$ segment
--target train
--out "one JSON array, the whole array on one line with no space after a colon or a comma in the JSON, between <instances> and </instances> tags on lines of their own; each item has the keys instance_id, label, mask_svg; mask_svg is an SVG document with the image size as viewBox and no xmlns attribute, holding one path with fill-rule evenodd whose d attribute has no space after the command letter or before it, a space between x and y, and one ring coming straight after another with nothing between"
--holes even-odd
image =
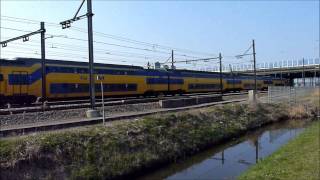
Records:
<instances>
[{"instance_id":1,"label":"train","mask_svg":"<svg viewBox=\"0 0 320 180\"><path fill-rule=\"evenodd\" d=\"M124 96L144 96L173 95L178 94L208 92L231 91L249 90L254 88L254 76L242 74L238 74L222 73L222 89L220 86L220 74L216 72L210 72L176 69L149 69L138 66L96 63L94 65L94 76L100 78L95 78L95 96L101 96L101 82L103 86L105 97ZM0 59L0 106L9 103L28 104L41 100L42 94L42 76L41 59L20 57L13 60L4 59ZM46 83L45 90L46 96L46 100L50 101L54 100L79 99L89 98L89 74L88 63L84 62L46 59L46 75L45 73ZM278 86L282 86L286 84L286 80L263 76L257 76L257 87L260 91L271 85Z\"/></svg>"}]
</instances>

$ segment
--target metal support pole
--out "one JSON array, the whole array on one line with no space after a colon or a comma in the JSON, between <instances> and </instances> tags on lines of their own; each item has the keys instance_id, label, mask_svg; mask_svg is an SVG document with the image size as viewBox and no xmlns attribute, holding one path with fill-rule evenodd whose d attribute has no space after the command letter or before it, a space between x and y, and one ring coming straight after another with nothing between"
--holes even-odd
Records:
<instances>
[{"instance_id":1,"label":"metal support pole","mask_svg":"<svg viewBox=\"0 0 320 180\"><path fill-rule=\"evenodd\" d=\"M313 82L313 86L316 87L316 69L314 72Z\"/></svg>"},{"instance_id":2,"label":"metal support pole","mask_svg":"<svg viewBox=\"0 0 320 180\"><path fill-rule=\"evenodd\" d=\"M219 61L220 69L219 67L220 71L220 74L219 72L220 78L220 92L222 96L223 94L223 90L222 75L222 57L220 52L219 55Z\"/></svg>"},{"instance_id":3,"label":"metal support pole","mask_svg":"<svg viewBox=\"0 0 320 180\"><path fill-rule=\"evenodd\" d=\"M222 155L221 160L222 158L222 164L224 164L224 159L225 161L224 154L224 150L222 150Z\"/></svg>"},{"instance_id":4,"label":"metal support pole","mask_svg":"<svg viewBox=\"0 0 320 180\"><path fill-rule=\"evenodd\" d=\"M172 49L171 54L171 69L174 69L174 51Z\"/></svg>"},{"instance_id":5,"label":"metal support pole","mask_svg":"<svg viewBox=\"0 0 320 180\"><path fill-rule=\"evenodd\" d=\"M304 57L302 61L303 61L302 64L303 62L303 70L302 72L303 84L305 88L305 68L304 70L305 66L304 68Z\"/></svg>"},{"instance_id":6,"label":"metal support pole","mask_svg":"<svg viewBox=\"0 0 320 180\"><path fill-rule=\"evenodd\" d=\"M296 87L292 90L294 90L294 104L297 104L297 91L298 87Z\"/></svg>"},{"instance_id":7,"label":"metal support pole","mask_svg":"<svg viewBox=\"0 0 320 180\"><path fill-rule=\"evenodd\" d=\"M256 159L256 164L258 162L259 158L259 144L257 139L254 143L255 145Z\"/></svg>"},{"instance_id":8,"label":"metal support pole","mask_svg":"<svg viewBox=\"0 0 320 180\"><path fill-rule=\"evenodd\" d=\"M147 69L150 69L151 66L149 60L147 64Z\"/></svg>"},{"instance_id":9,"label":"metal support pole","mask_svg":"<svg viewBox=\"0 0 320 180\"><path fill-rule=\"evenodd\" d=\"M255 42L256 41L252 40L253 55L254 67L254 85L255 83L254 88L254 100L256 100L257 87L257 83L256 70L256 57L255 46Z\"/></svg>"},{"instance_id":10,"label":"metal support pole","mask_svg":"<svg viewBox=\"0 0 320 180\"><path fill-rule=\"evenodd\" d=\"M233 81L232 85L233 83L233 91L235 91L235 79L233 71L231 64L229 64L230 71L232 76L232 81L233 79L232 83Z\"/></svg>"},{"instance_id":11,"label":"metal support pole","mask_svg":"<svg viewBox=\"0 0 320 180\"><path fill-rule=\"evenodd\" d=\"M280 78L282 81L282 64L280 67Z\"/></svg>"},{"instance_id":12,"label":"metal support pole","mask_svg":"<svg viewBox=\"0 0 320 180\"><path fill-rule=\"evenodd\" d=\"M44 22L42 22L40 23L41 37L41 66L42 72L41 70L42 74L42 100L43 104L45 102L47 97L46 96L46 67L45 50L45 26Z\"/></svg>"},{"instance_id":13,"label":"metal support pole","mask_svg":"<svg viewBox=\"0 0 320 180\"><path fill-rule=\"evenodd\" d=\"M292 87L289 87L289 104L291 108L292 106Z\"/></svg>"},{"instance_id":14,"label":"metal support pole","mask_svg":"<svg viewBox=\"0 0 320 180\"><path fill-rule=\"evenodd\" d=\"M89 63L89 70L90 92L90 97L91 109L95 109L95 88L94 71L94 66L93 47L93 41L92 22L92 15L93 17L92 10L92 2L91 0L87 0L87 10L88 28L88 37Z\"/></svg>"},{"instance_id":15,"label":"metal support pole","mask_svg":"<svg viewBox=\"0 0 320 180\"><path fill-rule=\"evenodd\" d=\"M101 91L102 95L101 93L102 103L102 112L103 114L102 113L103 119L103 125L105 125L105 115L104 100L104 92L103 83L101 80Z\"/></svg>"}]
</instances>

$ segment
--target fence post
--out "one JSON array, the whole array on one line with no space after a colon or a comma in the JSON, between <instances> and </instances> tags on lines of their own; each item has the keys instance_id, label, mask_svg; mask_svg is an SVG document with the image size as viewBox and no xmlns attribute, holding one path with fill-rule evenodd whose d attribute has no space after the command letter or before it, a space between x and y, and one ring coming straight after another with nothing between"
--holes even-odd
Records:
<instances>
[{"instance_id":1,"label":"fence post","mask_svg":"<svg viewBox=\"0 0 320 180\"><path fill-rule=\"evenodd\" d=\"M291 108L292 105L292 87L290 87L289 90L289 104Z\"/></svg>"},{"instance_id":2,"label":"fence post","mask_svg":"<svg viewBox=\"0 0 320 180\"><path fill-rule=\"evenodd\" d=\"M102 95L101 93L102 101L102 106L103 120L103 125L105 125L105 114L104 99L104 92L103 83L101 79L101 91Z\"/></svg>"},{"instance_id":3,"label":"fence post","mask_svg":"<svg viewBox=\"0 0 320 180\"><path fill-rule=\"evenodd\" d=\"M268 86L268 103L272 103L270 101L270 93L271 95L270 90L270 86Z\"/></svg>"},{"instance_id":4,"label":"fence post","mask_svg":"<svg viewBox=\"0 0 320 180\"><path fill-rule=\"evenodd\" d=\"M297 104L297 88L294 88L294 104Z\"/></svg>"}]
</instances>

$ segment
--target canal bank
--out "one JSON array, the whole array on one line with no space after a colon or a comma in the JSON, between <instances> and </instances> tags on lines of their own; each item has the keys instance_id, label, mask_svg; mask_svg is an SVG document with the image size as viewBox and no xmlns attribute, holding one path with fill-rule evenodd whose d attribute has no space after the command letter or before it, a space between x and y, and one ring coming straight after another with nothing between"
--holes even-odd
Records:
<instances>
[{"instance_id":1,"label":"canal bank","mask_svg":"<svg viewBox=\"0 0 320 180\"><path fill-rule=\"evenodd\" d=\"M233 137L237 137L249 130L257 128L267 124L291 118L298 116L304 118L315 116L316 109L308 107L302 111L292 112L292 108L284 104L258 104L254 107L243 104L233 104L188 111L179 113L153 116L133 121L119 122L107 127L101 126L95 126L87 128L45 133L22 137L0 140L0 157L1 179L13 179L19 179L27 177L60 179L64 178L79 179L109 179L131 177L143 174L148 170L161 166L196 153L211 146L222 142Z\"/></svg>"},{"instance_id":2,"label":"canal bank","mask_svg":"<svg viewBox=\"0 0 320 180\"><path fill-rule=\"evenodd\" d=\"M301 134L297 137L268 157L257 164L253 166L246 172L239 177L240 180L255 179L299 179L318 180L320 176L320 156L319 152L320 144L320 122L319 120L315 122Z\"/></svg>"},{"instance_id":3,"label":"canal bank","mask_svg":"<svg viewBox=\"0 0 320 180\"><path fill-rule=\"evenodd\" d=\"M310 120L285 120L287 121L276 122L248 132L244 135L230 140L224 143L210 147L210 148L185 159L181 159L176 162L140 177L137 180L160 180L164 179L169 180L209 180L235 179L247 169L271 154L284 144L298 135L303 131L305 127L309 126L313 122Z\"/></svg>"}]
</instances>

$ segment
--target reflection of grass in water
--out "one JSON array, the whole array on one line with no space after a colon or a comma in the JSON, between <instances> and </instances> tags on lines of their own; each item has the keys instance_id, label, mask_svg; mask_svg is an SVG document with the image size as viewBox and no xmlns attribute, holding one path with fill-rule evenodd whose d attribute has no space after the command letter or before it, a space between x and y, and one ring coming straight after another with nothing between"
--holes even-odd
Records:
<instances>
[{"instance_id":1,"label":"reflection of grass in water","mask_svg":"<svg viewBox=\"0 0 320 180\"><path fill-rule=\"evenodd\" d=\"M251 168L246 172L239 177L239 179L300 179L318 179L320 174L319 173L320 156L319 151L319 143L320 121L316 121L308 129L286 145L282 147L270 156Z\"/></svg>"},{"instance_id":2,"label":"reflection of grass in water","mask_svg":"<svg viewBox=\"0 0 320 180\"><path fill-rule=\"evenodd\" d=\"M257 142L260 137L267 131L265 130L272 131L277 130L285 128L285 129L289 129L302 128L306 126L313 121L311 120L313 119L303 119L305 120L297 119L290 119L292 120L287 120L283 122L279 123L274 123L258 129L253 131L254 132L249 132L246 136L250 145L252 145L252 147L255 147L255 142Z\"/></svg>"}]
</instances>

